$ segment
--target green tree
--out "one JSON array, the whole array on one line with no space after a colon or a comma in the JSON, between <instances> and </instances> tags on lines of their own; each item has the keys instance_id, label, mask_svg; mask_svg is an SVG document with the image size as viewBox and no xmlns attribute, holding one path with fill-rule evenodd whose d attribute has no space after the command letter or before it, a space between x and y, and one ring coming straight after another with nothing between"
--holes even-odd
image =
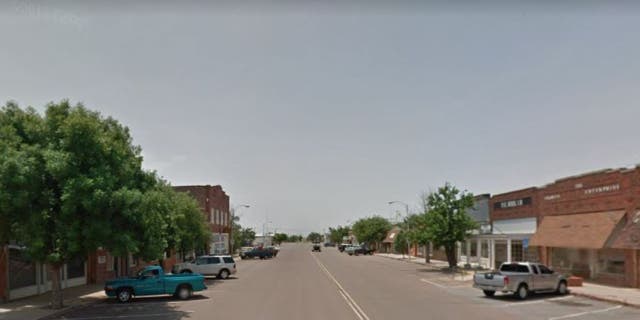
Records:
<instances>
[{"instance_id":1,"label":"green tree","mask_svg":"<svg viewBox=\"0 0 640 320\"><path fill-rule=\"evenodd\" d=\"M322 236L320 233L314 232L310 232L312 233L309 233L306 239L311 242L321 242L323 237Z\"/></svg>"},{"instance_id":2,"label":"green tree","mask_svg":"<svg viewBox=\"0 0 640 320\"><path fill-rule=\"evenodd\" d=\"M348 236L351 229L347 226L338 226L335 228L331 228L330 226L329 231L330 241L337 244L342 243L344 237Z\"/></svg>"},{"instance_id":3,"label":"green tree","mask_svg":"<svg viewBox=\"0 0 640 320\"><path fill-rule=\"evenodd\" d=\"M430 249L429 251L430 239L427 230L426 214L414 214L410 215L403 220L402 228L405 230L406 236L410 243L418 244L418 245L426 247L427 249L425 253L425 260L428 264L430 261Z\"/></svg>"},{"instance_id":4,"label":"green tree","mask_svg":"<svg viewBox=\"0 0 640 320\"><path fill-rule=\"evenodd\" d=\"M391 223L386 219L382 217L378 216L371 216L373 217L364 218L360 219L353 224L352 229L353 233L357 239L360 243L373 244L379 245L379 244L386 236L388 232L392 227Z\"/></svg>"},{"instance_id":5,"label":"green tree","mask_svg":"<svg viewBox=\"0 0 640 320\"><path fill-rule=\"evenodd\" d=\"M473 206L473 194L459 191L457 188L448 183L438 189L437 191L428 195L426 200L427 206L427 211L425 215L425 233L429 240L437 247L444 247L450 269L457 266L456 244L466 240L470 235L471 231L478 227L475 221L467 214L467 210Z\"/></svg>"},{"instance_id":6,"label":"green tree","mask_svg":"<svg viewBox=\"0 0 640 320\"><path fill-rule=\"evenodd\" d=\"M273 241L279 245L283 242L287 241L288 237L288 235L284 233L275 233L273 237Z\"/></svg>"},{"instance_id":7,"label":"green tree","mask_svg":"<svg viewBox=\"0 0 640 320\"><path fill-rule=\"evenodd\" d=\"M395 236L394 241L394 243L393 243L395 251L399 252L404 255L409 253L408 250L409 249L407 245L409 240L407 232L403 230L402 230Z\"/></svg>"},{"instance_id":8,"label":"green tree","mask_svg":"<svg viewBox=\"0 0 640 320\"><path fill-rule=\"evenodd\" d=\"M65 100L61 104L48 104L44 117L31 108L23 110L13 103L9 103L0 112L0 215L0 244L6 244L9 239L17 240L26 245L29 255L36 261L49 264L52 270L52 308L62 307L59 272L63 264L78 257L84 257L99 246L105 247L118 257L132 253L148 261L159 259L174 249L190 250L205 246L210 235L203 217L195 200L183 194L176 193L153 173L142 171L140 148L132 145L128 130L110 118L105 118L80 106L71 107Z\"/></svg>"},{"instance_id":9,"label":"green tree","mask_svg":"<svg viewBox=\"0 0 640 320\"><path fill-rule=\"evenodd\" d=\"M142 159L139 146L134 146L128 129L111 118L104 118L99 113L88 110L81 105L71 106L66 100L58 104L48 104L42 116L31 108L21 109L14 103L9 103L0 110L0 204L0 240L5 243L10 238L26 245L28 254L34 261L49 264L51 268L52 291L51 304L52 308L62 308L62 298L60 271L63 265L73 259L84 257L101 245L114 253L123 255L129 252L139 252L140 241L135 226L150 222L153 226L162 225L155 217L140 217L140 211L145 192L157 185L154 177L141 169ZM150 230L148 237L156 239Z\"/></svg>"}]
</instances>

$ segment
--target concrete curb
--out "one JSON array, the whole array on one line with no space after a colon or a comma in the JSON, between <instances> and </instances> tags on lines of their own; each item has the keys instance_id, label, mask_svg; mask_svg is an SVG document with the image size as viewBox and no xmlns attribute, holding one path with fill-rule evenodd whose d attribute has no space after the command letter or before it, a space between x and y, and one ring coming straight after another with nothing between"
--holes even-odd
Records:
<instances>
[{"instance_id":1,"label":"concrete curb","mask_svg":"<svg viewBox=\"0 0 640 320\"><path fill-rule=\"evenodd\" d=\"M630 303L624 300L617 299L604 297L585 293L573 292L570 289L569 293L574 296L587 298L590 299L599 301L612 303L630 307L638 309L640 309L640 304L638 304Z\"/></svg>"}]
</instances>

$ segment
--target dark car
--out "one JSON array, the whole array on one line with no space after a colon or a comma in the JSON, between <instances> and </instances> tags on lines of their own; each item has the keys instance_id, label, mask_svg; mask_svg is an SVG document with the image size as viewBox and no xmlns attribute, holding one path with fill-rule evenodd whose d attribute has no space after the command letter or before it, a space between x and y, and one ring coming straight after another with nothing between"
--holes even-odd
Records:
<instances>
[{"instance_id":1,"label":"dark car","mask_svg":"<svg viewBox=\"0 0 640 320\"><path fill-rule=\"evenodd\" d=\"M268 249L259 247L256 247L252 249L245 252L242 252L240 256L242 260L243 259L251 259L256 258L265 259L272 258L274 255L273 251Z\"/></svg>"},{"instance_id":2,"label":"dark car","mask_svg":"<svg viewBox=\"0 0 640 320\"><path fill-rule=\"evenodd\" d=\"M277 257L277 256L279 252L279 248L274 246L269 246L265 248L267 249L266 250L270 252L271 252L273 257Z\"/></svg>"},{"instance_id":3,"label":"dark car","mask_svg":"<svg viewBox=\"0 0 640 320\"><path fill-rule=\"evenodd\" d=\"M331 242L327 242L323 244L325 245L323 246L328 247L335 247L335 244Z\"/></svg>"},{"instance_id":4,"label":"dark car","mask_svg":"<svg viewBox=\"0 0 640 320\"><path fill-rule=\"evenodd\" d=\"M318 243L314 243L316 244L313 244L312 252L321 252L321 245Z\"/></svg>"},{"instance_id":5,"label":"dark car","mask_svg":"<svg viewBox=\"0 0 640 320\"><path fill-rule=\"evenodd\" d=\"M351 244L345 243L342 244L338 245L338 249L340 252L344 252L345 248Z\"/></svg>"}]
</instances>

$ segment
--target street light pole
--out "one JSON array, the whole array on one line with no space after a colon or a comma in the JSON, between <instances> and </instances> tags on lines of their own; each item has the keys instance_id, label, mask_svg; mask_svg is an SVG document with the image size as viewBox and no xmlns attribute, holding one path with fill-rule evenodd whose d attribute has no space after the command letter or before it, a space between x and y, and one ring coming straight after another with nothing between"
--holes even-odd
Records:
<instances>
[{"instance_id":1,"label":"street light pole","mask_svg":"<svg viewBox=\"0 0 640 320\"><path fill-rule=\"evenodd\" d=\"M389 205L396 204L401 204L405 206L405 211L407 220L409 217L409 206L407 203L400 201L389 201L388 203ZM410 247L410 241L407 235L406 239L407 243L408 253L409 259L410 257L411 250ZM411 225L407 224L407 231L410 231L410 226Z\"/></svg>"}]
</instances>

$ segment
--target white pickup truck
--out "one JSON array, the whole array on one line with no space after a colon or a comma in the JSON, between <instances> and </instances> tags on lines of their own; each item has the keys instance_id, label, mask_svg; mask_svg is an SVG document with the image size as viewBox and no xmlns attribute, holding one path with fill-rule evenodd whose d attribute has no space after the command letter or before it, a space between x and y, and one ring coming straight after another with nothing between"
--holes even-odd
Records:
<instances>
[{"instance_id":1,"label":"white pickup truck","mask_svg":"<svg viewBox=\"0 0 640 320\"><path fill-rule=\"evenodd\" d=\"M226 279L231 275L237 273L236 265L233 257L226 255L220 256L200 256L194 260L196 261L177 264L172 268L172 273L176 274L181 273L194 273L211 276L216 276L221 279Z\"/></svg>"},{"instance_id":2,"label":"white pickup truck","mask_svg":"<svg viewBox=\"0 0 640 320\"><path fill-rule=\"evenodd\" d=\"M514 262L512 263L503 263L500 267L499 271L480 273L475 273L473 287L481 289L486 296L492 297L498 291L505 293L514 293L517 298L521 299L525 299L533 292L556 292L560 294L565 294L568 292L567 285L567 280L564 276L557 273L542 264L525 262Z\"/></svg>"}]
</instances>

